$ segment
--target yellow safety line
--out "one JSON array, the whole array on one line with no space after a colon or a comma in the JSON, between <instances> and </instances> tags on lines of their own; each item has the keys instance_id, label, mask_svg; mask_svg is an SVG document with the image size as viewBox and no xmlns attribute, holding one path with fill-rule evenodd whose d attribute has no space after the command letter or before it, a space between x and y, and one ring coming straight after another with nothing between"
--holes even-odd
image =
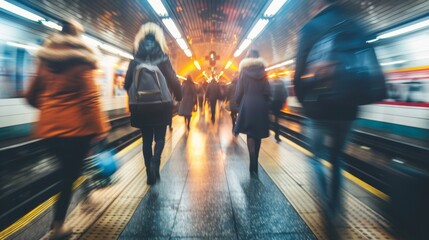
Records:
<instances>
[{"instance_id":1,"label":"yellow safety line","mask_svg":"<svg viewBox=\"0 0 429 240\"><path fill-rule=\"evenodd\" d=\"M365 182L348 172L344 170L343 169L342 173L346 178L372 194L385 201L389 201L390 197L388 195L377 189ZM295 143L290 140L283 137L281 138L285 139L283 140L293 147L310 157L314 156L311 152ZM321 159L322 164L326 166L327 167L331 168L333 166L328 161Z\"/></svg>"},{"instance_id":2,"label":"yellow safety line","mask_svg":"<svg viewBox=\"0 0 429 240\"><path fill-rule=\"evenodd\" d=\"M59 197L59 193L58 193L39 205L28 213L15 222L4 230L0 232L0 239L5 239L20 230L39 216L45 211L55 204ZM138 145L142 143L142 139L140 138L119 152L116 157L120 158L132 149ZM73 184L73 190L77 189L78 187L82 185L87 178L86 176L82 176L76 180Z\"/></svg>"}]
</instances>

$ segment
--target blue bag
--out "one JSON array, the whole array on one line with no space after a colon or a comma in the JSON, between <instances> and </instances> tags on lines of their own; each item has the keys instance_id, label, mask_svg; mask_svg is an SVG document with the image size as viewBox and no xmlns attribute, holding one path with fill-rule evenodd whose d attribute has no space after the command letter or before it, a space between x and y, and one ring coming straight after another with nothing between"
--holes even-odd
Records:
<instances>
[{"instance_id":1,"label":"blue bag","mask_svg":"<svg viewBox=\"0 0 429 240\"><path fill-rule=\"evenodd\" d=\"M98 174L102 177L106 178L112 176L117 170L117 166L116 159L114 154L112 150L107 150L100 153L95 157L94 161L95 167L98 171Z\"/></svg>"}]
</instances>

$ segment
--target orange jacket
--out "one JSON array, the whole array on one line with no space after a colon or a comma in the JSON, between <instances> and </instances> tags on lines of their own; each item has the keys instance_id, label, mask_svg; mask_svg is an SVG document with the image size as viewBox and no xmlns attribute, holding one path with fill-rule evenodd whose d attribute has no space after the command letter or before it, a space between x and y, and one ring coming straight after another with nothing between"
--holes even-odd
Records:
<instances>
[{"instance_id":1,"label":"orange jacket","mask_svg":"<svg viewBox=\"0 0 429 240\"><path fill-rule=\"evenodd\" d=\"M53 45L52 44L48 47L55 49L61 48L62 54L58 60L58 56L52 57L48 50L48 54L42 49L39 54L40 62L37 75L31 84L27 96L28 102L40 110L39 120L35 125L35 133L37 137L45 138L54 137L72 137L85 136L105 133L110 130L110 126L107 122L107 119L102 111L100 97L95 82L94 71L95 65L84 61L89 59L86 58L76 61L76 56L67 52L68 48L61 44ZM59 71L54 70L59 67L63 69Z\"/></svg>"}]
</instances>

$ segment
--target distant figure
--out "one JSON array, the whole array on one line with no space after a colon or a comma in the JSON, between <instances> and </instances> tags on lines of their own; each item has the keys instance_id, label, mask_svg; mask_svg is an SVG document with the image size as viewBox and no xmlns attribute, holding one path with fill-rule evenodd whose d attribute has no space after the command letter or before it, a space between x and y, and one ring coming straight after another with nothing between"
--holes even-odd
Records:
<instances>
[{"instance_id":1,"label":"distant figure","mask_svg":"<svg viewBox=\"0 0 429 240\"><path fill-rule=\"evenodd\" d=\"M97 89L93 71L97 68L97 59L92 49L80 37L84 30L80 24L71 20L63 23L62 33L56 34L46 40L42 48L38 51L37 56L40 61L36 76L32 81L26 96L27 102L41 111L35 126L35 133L37 137L46 138L49 146L60 162L60 174L61 178L60 187L61 194L54 210L54 217L50 239L66 238L72 234L72 230L63 226L72 194L72 184L79 177L84 159L89 151L91 142L95 142L105 138L110 128L101 108L100 95Z\"/></svg>"},{"instance_id":2,"label":"distant figure","mask_svg":"<svg viewBox=\"0 0 429 240\"><path fill-rule=\"evenodd\" d=\"M235 95L237 83L238 77L237 79L237 74L234 74L234 75L233 79L229 85L227 90L226 99L229 103L228 105L232 122L233 127L232 128L233 135L237 135L236 134L234 131L235 126L239 109L239 107L235 99Z\"/></svg>"},{"instance_id":3,"label":"distant figure","mask_svg":"<svg viewBox=\"0 0 429 240\"><path fill-rule=\"evenodd\" d=\"M280 79L274 79L274 80L270 82L271 90L271 110L274 117L274 126L275 138L278 144L281 141L279 131L279 125L278 121L283 105L287 98L288 94L284 84L282 80Z\"/></svg>"},{"instance_id":4,"label":"distant figure","mask_svg":"<svg viewBox=\"0 0 429 240\"><path fill-rule=\"evenodd\" d=\"M178 115L183 116L185 120L185 124L188 131L190 130L190 123L193 109L196 103L197 99L195 85L192 80L193 79L189 76L188 76L186 81L183 81L182 88L182 95L183 97L179 107L178 114Z\"/></svg>"},{"instance_id":5,"label":"distant figure","mask_svg":"<svg viewBox=\"0 0 429 240\"><path fill-rule=\"evenodd\" d=\"M212 79L210 83L208 85L206 93L206 96L209 102L211 111L211 120L213 124L215 122L216 112L216 107L217 101L220 97L220 88L218 82L214 79Z\"/></svg>"},{"instance_id":6,"label":"distant figure","mask_svg":"<svg viewBox=\"0 0 429 240\"><path fill-rule=\"evenodd\" d=\"M198 99L198 104L200 113L203 113L204 111L204 103L205 89L202 82L196 86L197 97Z\"/></svg>"},{"instance_id":7,"label":"distant figure","mask_svg":"<svg viewBox=\"0 0 429 240\"><path fill-rule=\"evenodd\" d=\"M352 125L352 121L356 119L358 109L356 105L349 104L346 102L328 102L330 99L328 94L326 98L320 97L316 97L317 89L329 88L330 84L324 84L327 82L334 82L339 77L332 77L337 69L330 68L330 62L326 62L325 65L319 64L320 68L310 69L308 62L310 58L310 51L314 45L327 34L331 32L335 25L338 29L342 29L341 23L347 24L343 31L345 31L364 34L364 30L360 28L358 24L345 13L343 9L327 0L319 0L315 2L319 13L303 27L299 35L295 77L294 76L295 91L298 99L303 105L305 113L311 120L311 134L309 137L312 151L315 157L315 161L312 161L317 177L316 181L318 185L317 194L321 201L328 231L328 237L334 239L339 237L335 226L337 223L342 206L341 188L342 182L341 168L342 164L340 157ZM330 178L327 178L324 173L324 166L319 160L327 151L327 159L332 165L331 170L332 174ZM313 76L305 73L310 71L314 71ZM346 41L344 45L351 44L353 41ZM353 61L350 58L343 61Z\"/></svg>"},{"instance_id":8,"label":"distant figure","mask_svg":"<svg viewBox=\"0 0 429 240\"><path fill-rule=\"evenodd\" d=\"M267 138L269 135L269 108L270 86L267 79L265 69L265 61L259 57L259 51L252 49L250 49L245 59L242 60L239 66L239 76L235 96L235 101L240 107L237 121L234 132L239 133L243 133L247 135L247 143L250 160L250 172L256 174L258 173L258 158L262 138Z\"/></svg>"},{"instance_id":9,"label":"distant figure","mask_svg":"<svg viewBox=\"0 0 429 240\"><path fill-rule=\"evenodd\" d=\"M141 84L142 79L138 79L136 73L143 65L142 64L156 65L161 72L169 89L165 91L157 85L163 83L156 83L153 85L158 86L158 90L148 92L157 92L164 97L169 94L171 100L171 91L178 102L181 100L182 96L179 82L166 52L167 46L163 31L159 26L154 23L149 22L141 26L141 27L135 38L134 47L135 47L134 60L131 60L126 74L125 83L125 88L130 96L132 94L131 90L133 82ZM147 96L151 104L130 105L131 119L131 125L141 130L143 142L143 154L146 168L147 178L147 184L155 184L157 179L160 180L160 175L159 171L161 156L165 143L166 126L171 125L172 119L173 102L171 101L162 105L150 101L150 96ZM155 139L155 146L153 152L152 144Z\"/></svg>"}]
</instances>

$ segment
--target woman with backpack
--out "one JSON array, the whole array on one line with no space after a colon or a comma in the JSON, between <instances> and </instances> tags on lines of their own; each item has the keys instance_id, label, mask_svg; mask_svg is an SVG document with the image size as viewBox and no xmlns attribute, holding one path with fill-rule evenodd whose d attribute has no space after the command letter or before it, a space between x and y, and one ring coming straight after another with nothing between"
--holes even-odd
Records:
<instances>
[{"instance_id":1,"label":"woman with backpack","mask_svg":"<svg viewBox=\"0 0 429 240\"><path fill-rule=\"evenodd\" d=\"M191 77L189 76L188 75L186 81L183 82L182 89L182 94L183 98L181 103L180 104L178 112L178 115L183 116L185 120L185 124L188 131L190 130L190 124L192 113L192 112L197 101L196 89Z\"/></svg>"},{"instance_id":2,"label":"woman with backpack","mask_svg":"<svg viewBox=\"0 0 429 240\"><path fill-rule=\"evenodd\" d=\"M161 156L165 143L166 126L171 125L173 105L170 92L172 92L177 101L180 101L182 97L180 85L167 53L167 46L163 31L159 26L154 23L150 22L141 26L141 27L135 38L134 45L135 50L134 55L134 60L131 60L125 78L125 88L128 92L130 99L131 125L141 130L143 143L143 154L146 168L147 178L147 184L155 184L157 179L160 180L160 175L159 171ZM139 76L152 76L147 74L140 74L143 65L148 68L159 70L163 76L156 75L156 78L147 80L157 81L157 86L163 86L168 85L167 89L160 87L157 92L160 98L166 98L171 101L165 101L161 108L151 96L139 98L140 94L145 92L138 92L140 86L144 86L143 80ZM143 101L142 104L131 104L131 101ZM155 141L154 151L152 148L153 141ZM158 97L155 93L152 97ZM134 99L137 94L137 100Z\"/></svg>"},{"instance_id":3,"label":"woman with backpack","mask_svg":"<svg viewBox=\"0 0 429 240\"><path fill-rule=\"evenodd\" d=\"M239 76L235 94L235 102L240 105L238 117L234 131L236 133L243 133L247 135L247 143L250 160L250 167L249 169L251 173L257 174L258 170L258 158L262 138L267 138L269 135L269 109L270 87L266 76L265 67L265 61L259 57L259 51L252 49L250 49L245 59L242 60L239 66Z\"/></svg>"},{"instance_id":4,"label":"woman with backpack","mask_svg":"<svg viewBox=\"0 0 429 240\"><path fill-rule=\"evenodd\" d=\"M83 26L75 21L71 20L63 23L62 31L48 38L38 52L37 56L39 63L36 77L32 81L26 96L27 102L40 111L39 119L35 124L35 135L39 138L45 138L47 144L59 161L59 176L61 177L59 187L61 193L54 209L54 217L52 225L52 230L49 239L61 239L66 238L72 234L72 230L64 226L67 211L72 195L72 185L79 176L82 168L84 159L89 151L91 142L95 142L105 138L110 128L102 111L100 97L94 76L94 71L97 67L97 58L92 48L85 43L80 37L83 32Z\"/></svg>"}]
</instances>

